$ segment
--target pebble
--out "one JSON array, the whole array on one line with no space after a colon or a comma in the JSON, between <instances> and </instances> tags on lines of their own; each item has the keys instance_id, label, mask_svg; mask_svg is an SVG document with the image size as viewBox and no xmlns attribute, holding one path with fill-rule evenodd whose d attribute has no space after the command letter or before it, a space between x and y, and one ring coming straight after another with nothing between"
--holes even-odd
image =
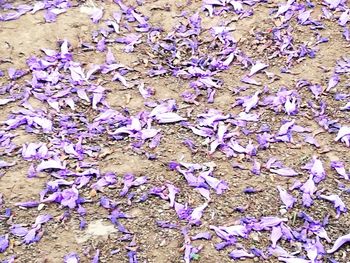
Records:
<instances>
[{"instance_id":1,"label":"pebble","mask_svg":"<svg viewBox=\"0 0 350 263\"><path fill-rule=\"evenodd\" d=\"M252 240L257 241L261 240L260 239L257 233L251 233L250 236L252 239Z\"/></svg>"},{"instance_id":2,"label":"pebble","mask_svg":"<svg viewBox=\"0 0 350 263\"><path fill-rule=\"evenodd\" d=\"M288 211L285 209L280 209L280 213L281 215L285 215Z\"/></svg>"},{"instance_id":3,"label":"pebble","mask_svg":"<svg viewBox=\"0 0 350 263\"><path fill-rule=\"evenodd\" d=\"M166 241L167 240L163 239L160 244L159 246L162 247L166 245Z\"/></svg>"},{"instance_id":4,"label":"pebble","mask_svg":"<svg viewBox=\"0 0 350 263\"><path fill-rule=\"evenodd\" d=\"M16 246L20 246L22 242L20 241L16 241L18 240L14 241L14 245Z\"/></svg>"},{"instance_id":5,"label":"pebble","mask_svg":"<svg viewBox=\"0 0 350 263\"><path fill-rule=\"evenodd\" d=\"M42 203L38 205L38 211L41 211L45 206L45 204L42 204Z\"/></svg>"},{"instance_id":6,"label":"pebble","mask_svg":"<svg viewBox=\"0 0 350 263\"><path fill-rule=\"evenodd\" d=\"M163 210L169 210L170 208L169 204L164 204L162 207Z\"/></svg>"}]
</instances>

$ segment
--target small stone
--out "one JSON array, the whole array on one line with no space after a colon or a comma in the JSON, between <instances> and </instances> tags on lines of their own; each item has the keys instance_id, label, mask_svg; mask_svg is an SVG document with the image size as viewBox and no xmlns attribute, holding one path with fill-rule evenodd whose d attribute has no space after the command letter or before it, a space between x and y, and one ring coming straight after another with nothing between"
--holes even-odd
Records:
<instances>
[{"instance_id":1,"label":"small stone","mask_svg":"<svg viewBox=\"0 0 350 263\"><path fill-rule=\"evenodd\" d=\"M91 198L92 197L94 197L98 194L97 193L95 189L92 189L89 194Z\"/></svg>"},{"instance_id":2,"label":"small stone","mask_svg":"<svg viewBox=\"0 0 350 263\"><path fill-rule=\"evenodd\" d=\"M45 206L45 204L42 204L42 203L38 205L38 211L41 211Z\"/></svg>"},{"instance_id":3,"label":"small stone","mask_svg":"<svg viewBox=\"0 0 350 263\"><path fill-rule=\"evenodd\" d=\"M167 210L171 209L170 208L169 204L164 204L162 207L162 209Z\"/></svg>"},{"instance_id":4,"label":"small stone","mask_svg":"<svg viewBox=\"0 0 350 263\"><path fill-rule=\"evenodd\" d=\"M281 215L285 215L288 211L285 209L280 209L280 213Z\"/></svg>"},{"instance_id":5,"label":"small stone","mask_svg":"<svg viewBox=\"0 0 350 263\"><path fill-rule=\"evenodd\" d=\"M14 245L17 246L21 245L22 242L20 241L14 241Z\"/></svg>"},{"instance_id":6,"label":"small stone","mask_svg":"<svg viewBox=\"0 0 350 263\"><path fill-rule=\"evenodd\" d=\"M257 241L261 240L260 239L257 233L251 233L250 236L252 239L252 240Z\"/></svg>"}]
</instances>

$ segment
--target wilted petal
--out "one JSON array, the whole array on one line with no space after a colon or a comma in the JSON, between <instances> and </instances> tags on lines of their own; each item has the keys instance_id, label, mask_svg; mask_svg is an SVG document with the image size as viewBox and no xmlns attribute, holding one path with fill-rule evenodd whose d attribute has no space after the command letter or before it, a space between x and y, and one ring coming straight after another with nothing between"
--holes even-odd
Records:
<instances>
[{"instance_id":1,"label":"wilted petal","mask_svg":"<svg viewBox=\"0 0 350 263\"><path fill-rule=\"evenodd\" d=\"M67 255L64 258L64 263L79 263L80 260L78 255L75 253L71 253Z\"/></svg>"},{"instance_id":2,"label":"wilted petal","mask_svg":"<svg viewBox=\"0 0 350 263\"><path fill-rule=\"evenodd\" d=\"M326 91L328 92L329 91L333 88L339 83L340 79L338 74L335 74L330 77Z\"/></svg>"},{"instance_id":3,"label":"wilted petal","mask_svg":"<svg viewBox=\"0 0 350 263\"><path fill-rule=\"evenodd\" d=\"M79 197L79 193L77 189L75 187L71 187L73 188L63 190L61 195L62 195L61 205L66 206L72 209L75 208L76 204L76 200L77 201Z\"/></svg>"},{"instance_id":4,"label":"wilted petal","mask_svg":"<svg viewBox=\"0 0 350 263\"><path fill-rule=\"evenodd\" d=\"M286 176L289 177L298 175L298 173L292 169L290 168L282 168L278 169L270 169L269 171L273 173L275 173L282 176Z\"/></svg>"},{"instance_id":5,"label":"wilted petal","mask_svg":"<svg viewBox=\"0 0 350 263\"><path fill-rule=\"evenodd\" d=\"M263 69L267 68L270 65L262 63L259 61L257 61L252 67L250 71L249 76L251 76Z\"/></svg>"},{"instance_id":6,"label":"wilted petal","mask_svg":"<svg viewBox=\"0 0 350 263\"><path fill-rule=\"evenodd\" d=\"M65 169L65 165L60 162L62 161L58 160L56 160L50 159L52 160L42 161L37 167L37 171L39 172L48 169Z\"/></svg>"},{"instance_id":7,"label":"wilted petal","mask_svg":"<svg viewBox=\"0 0 350 263\"><path fill-rule=\"evenodd\" d=\"M297 103L297 99L295 97L289 98L291 97L287 97L286 100L285 105L284 103L285 112L289 115L294 115L298 112Z\"/></svg>"},{"instance_id":8,"label":"wilted petal","mask_svg":"<svg viewBox=\"0 0 350 263\"><path fill-rule=\"evenodd\" d=\"M27 235L28 231L28 229L22 226L17 224L18 225L14 225L10 227L10 232L14 235L19 237L23 237Z\"/></svg>"},{"instance_id":9,"label":"wilted petal","mask_svg":"<svg viewBox=\"0 0 350 263\"><path fill-rule=\"evenodd\" d=\"M9 245L8 235L3 235L1 236L0 237L0 253L1 253L5 252Z\"/></svg>"},{"instance_id":10,"label":"wilted petal","mask_svg":"<svg viewBox=\"0 0 350 263\"><path fill-rule=\"evenodd\" d=\"M91 262L92 263L99 263L99 259L100 251L101 250L97 249L93 259Z\"/></svg>"},{"instance_id":11,"label":"wilted petal","mask_svg":"<svg viewBox=\"0 0 350 263\"><path fill-rule=\"evenodd\" d=\"M255 108L258 103L259 99L258 95L260 94L260 91L256 91L254 95L249 98L245 99L242 105L244 108L245 106L245 112L247 113L253 108Z\"/></svg>"},{"instance_id":12,"label":"wilted petal","mask_svg":"<svg viewBox=\"0 0 350 263\"><path fill-rule=\"evenodd\" d=\"M279 186L277 187L279 191L280 197L282 201L286 207L288 209L292 208L295 202L296 202L296 198L295 198L291 195L284 189L281 187Z\"/></svg>"},{"instance_id":13,"label":"wilted petal","mask_svg":"<svg viewBox=\"0 0 350 263\"><path fill-rule=\"evenodd\" d=\"M229 255L232 259L237 260L235 259L248 258L254 258L255 256L254 254L250 253L249 253L246 251L242 249L238 250L235 250L231 251Z\"/></svg>"},{"instance_id":14,"label":"wilted petal","mask_svg":"<svg viewBox=\"0 0 350 263\"><path fill-rule=\"evenodd\" d=\"M273 227L278 225L283 222L287 221L287 219L270 216L268 217L262 217L259 222L253 224L253 229L258 231L263 230L264 230L267 228Z\"/></svg>"},{"instance_id":15,"label":"wilted petal","mask_svg":"<svg viewBox=\"0 0 350 263\"><path fill-rule=\"evenodd\" d=\"M192 237L191 238L192 240L203 239L210 240L212 237L211 233L207 232L201 232L203 233L199 233Z\"/></svg>"},{"instance_id":16,"label":"wilted petal","mask_svg":"<svg viewBox=\"0 0 350 263\"><path fill-rule=\"evenodd\" d=\"M313 136L311 136L307 135L306 137L305 135L305 142L306 142L317 147L318 149L320 146L319 144Z\"/></svg>"},{"instance_id":17,"label":"wilted petal","mask_svg":"<svg viewBox=\"0 0 350 263\"><path fill-rule=\"evenodd\" d=\"M33 227L36 227L47 222L53 218L51 215L47 214L45 215L40 215L36 218L35 225L34 223Z\"/></svg>"},{"instance_id":18,"label":"wilted petal","mask_svg":"<svg viewBox=\"0 0 350 263\"><path fill-rule=\"evenodd\" d=\"M281 238L283 235L282 231L280 226L275 226L277 227L273 227L271 232L270 239L272 243L272 248L275 248L277 244L277 243Z\"/></svg>"},{"instance_id":19,"label":"wilted petal","mask_svg":"<svg viewBox=\"0 0 350 263\"><path fill-rule=\"evenodd\" d=\"M319 183L321 181L325 179L326 175L325 170L324 170L322 162L318 158L314 157L313 158L313 164L310 170L311 174L315 177L314 178L315 183Z\"/></svg>"},{"instance_id":20,"label":"wilted petal","mask_svg":"<svg viewBox=\"0 0 350 263\"><path fill-rule=\"evenodd\" d=\"M337 194L333 194L328 196L326 195L320 195L320 198L327 200L333 203L335 208L337 211L337 215L338 217L341 212L345 213L347 210L347 209L344 203Z\"/></svg>"},{"instance_id":21,"label":"wilted petal","mask_svg":"<svg viewBox=\"0 0 350 263\"><path fill-rule=\"evenodd\" d=\"M350 241L350 234L349 234L342 236L337 239L333 245L333 247L329 250L326 251L328 252L326 253L331 254L337 251L341 246Z\"/></svg>"},{"instance_id":22,"label":"wilted petal","mask_svg":"<svg viewBox=\"0 0 350 263\"><path fill-rule=\"evenodd\" d=\"M166 184L166 185L168 188L169 194L168 194L170 202L170 206L173 207L175 202L175 195L181 191L173 185L171 184Z\"/></svg>"},{"instance_id":23,"label":"wilted petal","mask_svg":"<svg viewBox=\"0 0 350 263\"><path fill-rule=\"evenodd\" d=\"M308 180L302 185L300 189L305 193L307 193L313 195L316 191L317 189L312 175L310 175Z\"/></svg>"},{"instance_id":24,"label":"wilted petal","mask_svg":"<svg viewBox=\"0 0 350 263\"><path fill-rule=\"evenodd\" d=\"M200 187L195 188L194 190L199 192L202 196L208 200L208 203L211 199L210 198L210 191L207 189Z\"/></svg>"},{"instance_id":25,"label":"wilted petal","mask_svg":"<svg viewBox=\"0 0 350 263\"><path fill-rule=\"evenodd\" d=\"M38 227L34 228L28 231L26 235L25 235L23 240L24 242L24 243L28 244L32 243L36 241L36 233L38 229Z\"/></svg>"},{"instance_id":26,"label":"wilted petal","mask_svg":"<svg viewBox=\"0 0 350 263\"><path fill-rule=\"evenodd\" d=\"M341 140L344 138L342 137L349 136L350 134L350 127L346 126L342 126L339 130L337 135L335 139L335 141ZM349 148L350 146L349 140L344 142L346 143Z\"/></svg>"},{"instance_id":27,"label":"wilted petal","mask_svg":"<svg viewBox=\"0 0 350 263\"><path fill-rule=\"evenodd\" d=\"M2 160L0 160L0 168L9 167L10 167L16 164L15 162L10 163Z\"/></svg>"},{"instance_id":28,"label":"wilted petal","mask_svg":"<svg viewBox=\"0 0 350 263\"><path fill-rule=\"evenodd\" d=\"M338 23L339 23L339 25L343 26L347 25L346 24L350 19L350 9L345 9L347 10L343 11L344 12L340 15Z\"/></svg>"},{"instance_id":29,"label":"wilted petal","mask_svg":"<svg viewBox=\"0 0 350 263\"><path fill-rule=\"evenodd\" d=\"M286 263L310 263L310 260L302 259L303 258L289 257L278 257L278 260Z\"/></svg>"},{"instance_id":30,"label":"wilted petal","mask_svg":"<svg viewBox=\"0 0 350 263\"><path fill-rule=\"evenodd\" d=\"M305 247L305 249L307 253L308 258L312 261L310 262L316 262L316 259L318 255L318 252L316 246L313 244L306 244Z\"/></svg>"},{"instance_id":31,"label":"wilted petal","mask_svg":"<svg viewBox=\"0 0 350 263\"><path fill-rule=\"evenodd\" d=\"M219 180L209 175L208 176L208 172L204 172L200 174L199 177L203 178L209 186L216 190L216 193L220 195L221 194L226 190L228 189L227 183L225 181Z\"/></svg>"},{"instance_id":32,"label":"wilted petal","mask_svg":"<svg viewBox=\"0 0 350 263\"><path fill-rule=\"evenodd\" d=\"M302 25L309 19L312 11L312 9L308 10L306 10L300 13L299 12L298 18L298 22Z\"/></svg>"},{"instance_id":33,"label":"wilted petal","mask_svg":"<svg viewBox=\"0 0 350 263\"><path fill-rule=\"evenodd\" d=\"M258 86L261 86L262 84L251 78L247 76L244 77L240 80L244 83L250 84Z\"/></svg>"},{"instance_id":34,"label":"wilted petal","mask_svg":"<svg viewBox=\"0 0 350 263\"><path fill-rule=\"evenodd\" d=\"M180 116L176 113L172 112L167 112L165 113L157 114L156 117L159 123L172 123L182 121L187 119Z\"/></svg>"},{"instance_id":35,"label":"wilted petal","mask_svg":"<svg viewBox=\"0 0 350 263\"><path fill-rule=\"evenodd\" d=\"M195 208L189 217L189 219L190 223L195 224L197 225L201 223L200 219L202 216L204 210L208 205L209 204L205 203L204 204L200 206Z\"/></svg>"},{"instance_id":36,"label":"wilted petal","mask_svg":"<svg viewBox=\"0 0 350 263\"><path fill-rule=\"evenodd\" d=\"M224 231L230 236L238 236L246 238L247 237L250 230L244 225L232 225L234 226L223 227L219 227L220 230Z\"/></svg>"},{"instance_id":37,"label":"wilted petal","mask_svg":"<svg viewBox=\"0 0 350 263\"><path fill-rule=\"evenodd\" d=\"M101 18L102 18L103 14L103 10L98 8L95 8L93 11L92 16L91 14L91 18L93 22L94 23L98 23Z\"/></svg>"},{"instance_id":38,"label":"wilted petal","mask_svg":"<svg viewBox=\"0 0 350 263\"><path fill-rule=\"evenodd\" d=\"M277 134L279 136L287 134L287 133L291 127L295 124L295 120L291 120L293 121L288 121L283 124L282 125L279 130Z\"/></svg>"},{"instance_id":39,"label":"wilted petal","mask_svg":"<svg viewBox=\"0 0 350 263\"><path fill-rule=\"evenodd\" d=\"M336 170L336 172L340 175L344 177L344 179L349 180L349 176L346 171L345 168L344 163L339 161L332 161L331 163L331 167Z\"/></svg>"}]
</instances>

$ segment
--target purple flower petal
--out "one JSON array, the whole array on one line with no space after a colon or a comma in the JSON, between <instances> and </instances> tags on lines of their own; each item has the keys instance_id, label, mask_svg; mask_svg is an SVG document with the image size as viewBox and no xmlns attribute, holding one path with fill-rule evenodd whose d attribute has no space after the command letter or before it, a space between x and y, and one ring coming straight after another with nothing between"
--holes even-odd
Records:
<instances>
[{"instance_id":1,"label":"purple flower petal","mask_svg":"<svg viewBox=\"0 0 350 263\"><path fill-rule=\"evenodd\" d=\"M309 135L305 136L305 142L306 142L317 147L318 149L320 146L319 144L313 136L307 136Z\"/></svg>"},{"instance_id":2,"label":"purple flower petal","mask_svg":"<svg viewBox=\"0 0 350 263\"><path fill-rule=\"evenodd\" d=\"M338 74L334 74L330 77L326 91L328 92L329 91L333 88L336 87L340 80L340 79Z\"/></svg>"},{"instance_id":3,"label":"purple flower petal","mask_svg":"<svg viewBox=\"0 0 350 263\"><path fill-rule=\"evenodd\" d=\"M298 173L292 169L290 168L282 168L278 169L270 169L269 171L273 173L275 173L282 176L286 176L289 177L298 175Z\"/></svg>"},{"instance_id":4,"label":"purple flower petal","mask_svg":"<svg viewBox=\"0 0 350 263\"><path fill-rule=\"evenodd\" d=\"M350 9L345 9L347 10L343 11L344 12L340 15L338 23L339 23L339 25L343 26L347 25L346 24L350 19Z\"/></svg>"},{"instance_id":5,"label":"purple flower petal","mask_svg":"<svg viewBox=\"0 0 350 263\"><path fill-rule=\"evenodd\" d=\"M299 13L298 17L298 21L301 25L305 24L305 22L310 18L311 12L314 10L309 9L311 10L304 10L303 12Z\"/></svg>"},{"instance_id":6,"label":"purple flower petal","mask_svg":"<svg viewBox=\"0 0 350 263\"><path fill-rule=\"evenodd\" d=\"M346 171L345 168L344 163L339 161L332 161L331 163L331 167L336 170L336 171L339 175L343 176L344 179L349 180L349 176Z\"/></svg>"},{"instance_id":7,"label":"purple flower petal","mask_svg":"<svg viewBox=\"0 0 350 263\"><path fill-rule=\"evenodd\" d=\"M192 237L191 238L192 240L196 240L201 239L210 240L212 237L211 233L207 232L201 232L203 233L199 233Z\"/></svg>"},{"instance_id":8,"label":"purple flower petal","mask_svg":"<svg viewBox=\"0 0 350 263\"><path fill-rule=\"evenodd\" d=\"M271 236L270 234L270 239L272 243L271 247L274 248L276 247L277 243L281 238L283 235L282 231L280 226L275 226L277 227L272 227Z\"/></svg>"},{"instance_id":9,"label":"purple flower petal","mask_svg":"<svg viewBox=\"0 0 350 263\"><path fill-rule=\"evenodd\" d=\"M38 206L40 203L36 201L29 201L25 202L22 202L14 204L17 206L29 208L35 207L39 207Z\"/></svg>"},{"instance_id":10,"label":"purple flower petal","mask_svg":"<svg viewBox=\"0 0 350 263\"><path fill-rule=\"evenodd\" d=\"M216 193L219 195L221 195L224 191L228 189L227 183L225 181L219 180L209 175L210 172L204 172L200 174L199 177L203 178L209 186L216 190Z\"/></svg>"},{"instance_id":11,"label":"purple flower petal","mask_svg":"<svg viewBox=\"0 0 350 263\"><path fill-rule=\"evenodd\" d=\"M1 253L5 252L9 245L8 235L3 235L1 236L0 237L0 253Z\"/></svg>"},{"instance_id":12,"label":"purple flower petal","mask_svg":"<svg viewBox=\"0 0 350 263\"><path fill-rule=\"evenodd\" d=\"M102 18L103 14L103 9L95 8L91 16L91 18L93 22L94 23L98 23L101 18Z\"/></svg>"},{"instance_id":13,"label":"purple flower petal","mask_svg":"<svg viewBox=\"0 0 350 263\"><path fill-rule=\"evenodd\" d=\"M328 196L326 195L320 195L319 197L323 199L327 200L333 203L335 208L337 212L337 217L339 217L340 213L343 212L343 213L347 212L347 209L344 203L337 194L333 194Z\"/></svg>"},{"instance_id":14,"label":"purple flower petal","mask_svg":"<svg viewBox=\"0 0 350 263\"><path fill-rule=\"evenodd\" d=\"M251 76L263 69L267 68L270 65L262 63L259 61L257 61L256 64L253 65L248 76L250 77Z\"/></svg>"},{"instance_id":15,"label":"purple flower petal","mask_svg":"<svg viewBox=\"0 0 350 263\"><path fill-rule=\"evenodd\" d=\"M73 252L69 254L64 257L64 263L79 263L80 260L78 255L75 253Z\"/></svg>"},{"instance_id":16,"label":"purple flower petal","mask_svg":"<svg viewBox=\"0 0 350 263\"><path fill-rule=\"evenodd\" d=\"M253 85L259 86L263 85L262 84L251 78L247 76L246 76L242 78L241 81L241 82Z\"/></svg>"},{"instance_id":17,"label":"purple flower petal","mask_svg":"<svg viewBox=\"0 0 350 263\"><path fill-rule=\"evenodd\" d=\"M156 115L156 119L157 119L159 123L163 124L168 123L172 123L182 121L187 119L180 116L176 113L172 112L164 112L166 113L161 113Z\"/></svg>"},{"instance_id":18,"label":"purple flower petal","mask_svg":"<svg viewBox=\"0 0 350 263\"><path fill-rule=\"evenodd\" d=\"M18 225L14 225L10 227L10 232L14 235L19 237L23 237L27 235L28 233L28 229L22 226L17 224Z\"/></svg>"},{"instance_id":19,"label":"purple flower petal","mask_svg":"<svg viewBox=\"0 0 350 263\"><path fill-rule=\"evenodd\" d=\"M168 188L169 194L168 194L170 202L170 206L173 207L175 202L175 195L181 191L173 185L171 184L166 184L166 185Z\"/></svg>"},{"instance_id":20,"label":"purple flower petal","mask_svg":"<svg viewBox=\"0 0 350 263\"><path fill-rule=\"evenodd\" d=\"M245 109L245 112L248 113L251 109L256 107L258 103L259 99L258 95L260 94L260 91L256 91L254 95L246 99L244 99L244 101L242 105Z\"/></svg>"},{"instance_id":21,"label":"purple flower petal","mask_svg":"<svg viewBox=\"0 0 350 263\"><path fill-rule=\"evenodd\" d=\"M30 229L24 237L23 241L24 241L25 244L29 244L35 242L36 242L36 238L37 230L39 229L38 225L37 227Z\"/></svg>"},{"instance_id":22,"label":"purple flower petal","mask_svg":"<svg viewBox=\"0 0 350 263\"><path fill-rule=\"evenodd\" d=\"M250 253L249 253L246 251L242 249L238 249L240 250L235 250L231 251L229 255L230 257L231 258L235 260L243 258L254 258L255 256L254 254Z\"/></svg>"},{"instance_id":23,"label":"purple flower petal","mask_svg":"<svg viewBox=\"0 0 350 263\"><path fill-rule=\"evenodd\" d=\"M315 183L319 183L321 181L325 179L326 175L325 171L322 164L321 160L320 160L315 157L313 157L313 164L310 170L311 174L315 177L314 178Z\"/></svg>"},{"instance_id":24,"label":"purple flower petal","mask_svg":"<svg viewBox=\"0 0 350 263\"><path fill-rule=\"evenodd\" d=\"M297 99L294 97L287 97L286 100L285 105L284 103L285 112L289 115L294 115L298 112Z\"/></svg>"},{"instance_id":25,"label":"purple flower petal","mask_svg":"<svg viewBox=\"0 0 350 263\"><path fill-rule=\"evenodd\" d=\"M346 41L350 42L350 32L349 28L345 27L343 33L343 37L344 37Z\"/></svg>"},{"instance_id":26,"label":"purple flower petal","mask_svg":"<svg viewBox=\"0 0 350 263\"><path fill-rule=\"evenodd\" d=\"M91 262L92 263L99 263L99 259L100 251L101 250L97 249L93 259Z\"/></svg>"},{"instance_id":27,"label":"purple flower petal","mask_svg":"<svg viewBox=\"0 0 350 263\"><path fill-rule=\"evenodd\" d=\"M310 263L310 260L302 259L303 258L289 257L278 257L278 260L286 263Z\"/></svg>"},{"instance_id":28,"label":"purple flower petal","mask_svg":"<svg viewBox=\"0 0 350 263\"><path fill-rule=\"evenodd\" d=\"M279 186L277 187L279 191L280 197L282 201L286 207L288 209L292 208L295 202L296 202L296 198L295 198L291 195L284 189L281 187Z\"/></svg>"},{"instance_id":29,"label":"purple flower petal","mask_svg":"<svg viewBox=\"0 0 350 263\"><path fill-rule=\"evenodd\" d=\"M47 214L45 215L40 215L36 218L35 225L34 223L33 227L36 227L47 222L53 218L51 215Z\"/></svg>"},{"instance_id":30,"label":"purple flower petal","mask_svg":"<svg viewBox=\"0 0 350 263\"><path fill-rule=\"evenodd\" d=\"M65 165L60 162L62 161L58 160L56 160L50 159L52 160L42 161L37 167L37 171L39 172L48 169L65 169Z\"/></svg>"},{"instance_id":31,"label":"purple flower petal","mask_svg":"<svg viewBox=\"0 0 350 263\"><path fill-rule=\"evenodd\" d=\"M204 203L204 204L200 206L195 208L190 215L188 219L189 219L190 223L193 224L199 225L201 222L200 220L203 214L204 209L209 205L206 203Z\"/></svg>"},{"instance_id":32,"label":"purple flower petal","mask_svg":"<svg viewBox=\"0 0 350 263\"><path fill-rule=\"evenodd\" d=\"M62 197L61 204L64 206L66 206L72 209L76 207L76 203L79 197L79 193L77 189L75 187L71 187L73 188L63 190L61 195Z\"/></svg>"},{"instance_id":33,"label":"purple flower petal","mask_svg":"<svg viewBox=\"0 0 350 263\"><path fill-rule=\"evenodd\" d=\"M178 225L174 223L171 223L167 221L159 221L159 220L155 223L157 223L157 226L164 228L168 228L172 229L174 228L178 228Z\"/></svg>"},{"instance_id":34,"label":"purple flower petal","mask_svg":"<svg viewBox=\"0 0 350 263\"><path fill-rule=\"evenodd\" d=\"M138 263L137 256L136 252L134 251L129 251L128 254L129 259L129 263Z\"/></svg>"},{"instance_id":35,"label":"purple flower petal","mask_svg":"<svg viewBox=\"0 0 350 263\"><path fill-rule=\"evenodd\" d=\"M337 141L341 140L345 142L348 147L350 147L350 143L349 139L347 140L343 139L346 137L349 137L350 133L350 127L346 126L342 126L339 130L336 139L335 137L335 141Z\"/></svg>"},{"instance_id":36,"label":"purple flower petal","mask_svg":"<svg viewBox=\"0 0 350 263\"><path fill-rule=\"evenodd\" d=\"M346 243L350 241L350 234L349 234L342 236L337 239L334 243L332 248L328 250L327 251L328 254L331 254L335 252L342 246Z\"/></svg>"},{"instance_id":37,"label":"purple flower petal","mask_svg":"<svg viewBox=\"0 0 350 263\"><path fill-rule=\"evenodd\" d=\"M0 168L10 167L15 165L17 163L13 162L11 163L1 160L0 160Z\"/></svg>"}]
</instances>

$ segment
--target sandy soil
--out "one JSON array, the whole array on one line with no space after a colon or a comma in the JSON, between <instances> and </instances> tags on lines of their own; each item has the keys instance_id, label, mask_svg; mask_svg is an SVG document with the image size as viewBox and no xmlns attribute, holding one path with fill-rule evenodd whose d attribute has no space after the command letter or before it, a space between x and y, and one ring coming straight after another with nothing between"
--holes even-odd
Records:
<instances>
[{"instance_id":1,"label":"sandy soil","mask_svg":"<svg viewBox=\"0 0 350 263\"><path fill-rule=\"evenodd\" d=\"M128 204L127 198L121 198L118 194L122 186L121 180L116 184L100 192L83 189L81 195L93 201L86 205L88 227L84 230L79 229L79 215L72 210L66 220L60 221L65 209L55 204L47 204L41 210L17 208L14 203L38 199L40 192L51 178L50 173L41 173L35 178L27 178L27 171L31 163L20 158L18 154L3 157L8 161L16 161L16 165L2 170L5 174L0 177L0 191L5 201L1 211L8 207L12 208L13 217L0 221L0 234L5 234L12 223L31 225L37 216L44 212L52 215L54 219L45 224L43 236L39 242L28 245L22 244L19 238L11 237L10 248L0 256L0 260L16 254L16 262L62 262L64 256L71 252L78 252L82 262L90 262L96 250L101 249L100 262L128 262L126 247L130 241L122 241L123 234L115 229L108 219L109 212L96 204L100 197L106 196L117 202L121 210L134 218L120 220L130 232L134 234L139 262L183 262L183 236L179 229L164 229L157 226L155 220L165 220L185 226L184 222L179 221L174 210L168 206L168 202L151 196L144 202L134 202ZM133 151L128 140L114 142L106 137L97 137L90 144L101 147L101 152L93 158L102 172L113 171L121 178L123 174L130 172L138 176L147 175L149 183L133 189L135 201L153 186L160 186L169 181L180 189L179 201L187 200L194 208L204 201L186 182L180 174L167 168L170 161L182 161L194 163L215 162L215 176L228 182L229 188L222 196L212 194L212 201L203 215L201 227L193 226L190 230L191 235L208 230L208 225L229 225L240 219L243 215L233 209L239 206L247 207L244 217L280 216L281 203L276 186L290 187L295 178L280 177L263 170L259 177L250 172L251 163L248 156L240 155L236 158L228 158L218 151L209 156L207 145L202 144L203 140L180 125L162 125L163 139L157 149L143 149L138 152ZM91 32L101 25L92 23L89 17L77 6L58 16L56 23L44 23L42 12L24 15L17 20L0 24L0 70L6 72L9 67L24 68L26 59L33 55L40 56L42 47L57 49L57 40L68 39L73 48L74 59L86 65L103 63L106 54L95 51L81 51L80 41L91 42ZM188 110L193 110L190 121L195 121L195 116L209 108L215 108L227 113L238 113L239 109L231 107L237 97L232 91L241 85L240 80L245 71L234 65L217 76L225 83L217 92L214 104L209 104L204 96L199 98L199 105L191 105L182 101L180 94L188 89L189 81L169 76L151 78L145 74L149 68L144 62L150 59L150 48L145 44L139 45L133 53L123 53L123 44L115 44L110 46L117 61L138 71L133 74L142 78L145 84L155 89L154 100L173 98L177 100L180 114L185 115ZM342 32L336 23L325 22L326 27L321 36L329 38L329 42L320 44L316 57L296 63L292 69L294 74L280 74L280 68L284 58L276 59L268 70L281 77L272 82L263 74L256 75L256 80L265 84L274 92L281 86L295 87L296 79L303 79L326 86L337 59L349 52L349 46L341 36ZM301 137L296 138L294 144L275 143L268 150L259 152L257 160L264 164L271 156L275 156L287 166L299 169L298 180L305 181L309 176L299 168L315 155L327 164L336 158L345 162L346 167L350 167L349 149L343 144L334 142L334 135L321 131L315 137L321 146L317 148L304 142ZM254 45L251 30L267 30L273 26L273 21L268 16L269 7L276 6L276 1L265 5L256 5L254 16L232 22L233 34L238 41L240 49L253 58L265 59L271 53L269 49L259 50L259 44ZM178 8L175 2L161 1L146 1L138 10L150 18L151 24L162 26L166 32L184 18L174 17L184 11L193 12L201 7L201 1L192 1ZM112 108L119 110L127 108L132 116L144 108L143 99L136 88L126 88L119 82L111 82L107 77L100 75L97 80L108 90L107 101ZM326 229L333 242L339 236L347 233L350 228L350 219L347 213L336 219L334 209L330 203L316 200L314 205L306 211L315 218L320 219L330 213L330 222ZM229 248L218 252L213 246L221 240L215 234L211 241L199 240L191 242L195 246L204 245L197 262L231 262L228 256ZM338 189L338 182L344 183L347 189L350 184L341 179L326 165L327 178L318 188L330 192L340 194L345 204L350 205L350 195ZM13 141L19 148L25 143L41 141L50 143L51 137L45 134L28 133L22 126L11 132L16 135ZM342 103L333 99L331 93L322 97L329 106L329 115L345 124L350 121L348 112L338 110ZM260 123L270 124L273 131L278 130L281 122L286 116L263 108ZM269 244L269 235L263 233L251 239L239 240L247 248L254 246L265 249ZM295 24L294 36L299 42L314 41L315 37L308 28ZM297 116L298 124L316 131L319 127L311 115L302 114ZM0 121L5 121L10 113L19 107L15 102L1 106ZM95 1L96 5L104 8L106 17L119 7L109 1ZM181 141L189 137L198 143L198 150L193 154ZM348 262L350 258L347 246L334 255L340 262ZM203 16L203 27L208 28L221 22L223 18L211 18ZM299 204L284 216L292 222L297 212L306 210ZM345 75L336 92L348 93ZM261 87L247 85L248 89L238 96L252 94ZM37 109L48 106L31 97L30 102ZM243 190L249 186L258 189L258 193L244 194ZM310 92L302 90L303 103L312 98ZM143 151L157 154L157 160L148 160ZM7 76L0 78L0 86L9 83ZM17 81L18 85L23 86L29 75ZM233 164L237 162L248 169L233 168ZM254 136L247 135L245 141L254 140ZM292 191L294 195L300 199L300 192ZM111 255L111 250L120 249L118 253ZM261 260L257 258L242 262L252 262ZM91 2L79 4L89 6ZM297 218L295 225L301 224ZM278 262L272 258L268 262ZM169 11L162 9L166 5Z\"/></svg>"}]
</instances>

